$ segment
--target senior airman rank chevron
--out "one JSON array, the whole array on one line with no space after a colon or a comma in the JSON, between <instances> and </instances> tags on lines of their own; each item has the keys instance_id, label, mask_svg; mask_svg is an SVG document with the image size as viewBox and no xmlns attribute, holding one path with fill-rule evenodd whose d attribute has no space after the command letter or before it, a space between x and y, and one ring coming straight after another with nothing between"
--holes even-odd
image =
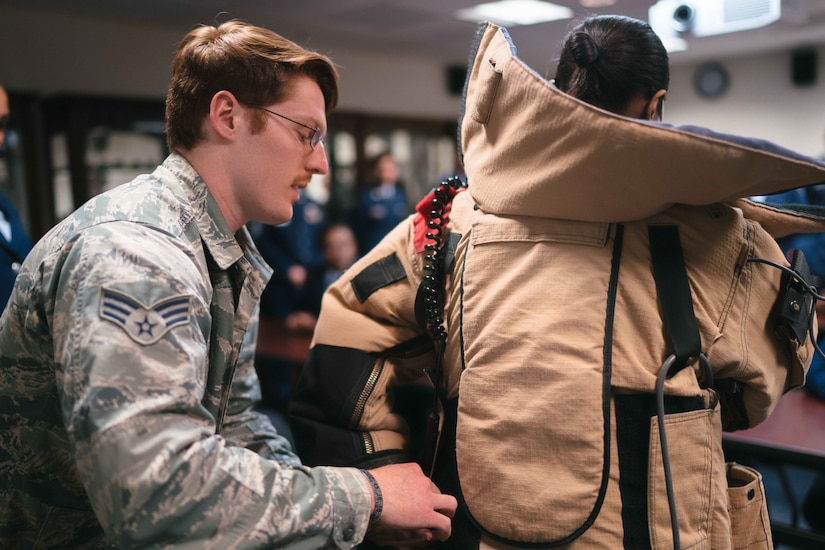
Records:
<instances>
[{"instance_id":1,"label":"senior airman rank chevron","mask_svg":"<svg viewBox=\"0 0 825 550\"><path fill-rule=\"evenodd\" d=\"M190 306L190 298L185 295L174 296L157 302L148 307L126 294L110 289L103 288L100 305L100 317L111 322L124 329L131 338L140 344L146 345L155 343L173 327L189 323L191 317Z\"/></svg>"}]
</instances>

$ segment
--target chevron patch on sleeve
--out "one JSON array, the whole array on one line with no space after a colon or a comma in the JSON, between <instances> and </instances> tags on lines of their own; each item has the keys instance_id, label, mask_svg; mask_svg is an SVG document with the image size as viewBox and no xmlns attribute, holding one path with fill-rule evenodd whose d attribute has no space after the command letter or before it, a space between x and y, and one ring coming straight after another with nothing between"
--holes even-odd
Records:
<instances>
[{"instance_id":1,"label":"chevron patch on sleeve","mask_svg":"<svg viewBox=\"0 0 825 550\"><path fill-rule=\"evenodd\" d=\"M146 306L127 294L103 287L100 305L100 317L120 327L136 342L143 345L153 344L159 340L171 329L177 326L189 323L191 316L190 298L185 295L174 296L157 302L150 306Z\"/></svg>"}]
</instances>

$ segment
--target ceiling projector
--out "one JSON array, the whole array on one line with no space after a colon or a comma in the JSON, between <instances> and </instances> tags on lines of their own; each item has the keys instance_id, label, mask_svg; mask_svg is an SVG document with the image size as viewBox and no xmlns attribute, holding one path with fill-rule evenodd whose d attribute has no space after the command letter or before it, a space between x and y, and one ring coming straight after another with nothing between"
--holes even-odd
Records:
<instances>
[{"instance_id":1,"label":"ceiling projector","mask_svg":"<svg viewBox=\"0 0 825 550\"><path fill-rule=\"evenodd\" d=\"M700 37L730 33L762 27L779 20L781 12L781 0L660 0L650 8L648 14L650 26L661 37L682 37L691 36Z\"/></svg>"}]
</instances>

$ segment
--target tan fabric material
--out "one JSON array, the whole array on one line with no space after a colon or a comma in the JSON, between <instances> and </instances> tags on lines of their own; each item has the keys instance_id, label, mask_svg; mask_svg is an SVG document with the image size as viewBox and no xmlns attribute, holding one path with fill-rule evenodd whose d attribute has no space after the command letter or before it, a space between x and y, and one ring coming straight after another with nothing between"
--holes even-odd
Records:
<instances>
[{"instance_id":1,"label":"tan fabric material","mask_svg":"<svg viewBox=\"0 0 825 550\"><path fill-rule=\"evenodd\" d=\"M673 480L677 514L680 528L679 532L681 548L705 548L709 550L728 547L730 543L728 532L726 487L724 483L725 467L719 434L721 430L719 411L714 409L669 415L666 420L666 429ZM651 419L651 431L649 453L648 506L648 518L652 550L670 550L674 548L662 460L663 452L659 440L659 430L656 419ZM708 535L720 531L724 536L714 543Z\"/></svg>"},{"instance_id":2,"label":"tan fabric material","mask_svg":"<svg viewBox=\"0 0 825 550\"><path fill-rule=\"evenodd\" d=\"M642 219L677 203L699 205L776 192L825 181L825 167L812 160L791 159L755 149L762 143L754 140L750 146L732 144L718 136L704 136L660 124L614 115L564 94L518 59L504 32L491 23L481 35L477 56L470 70L461 134L465 171L478 204L488 213L595 221L619 222Z\"/></svg>"},{"instance_id":3,"label":"tan fabric material","mask_svg":"<svg viewBox=\"0 0 825 550\"><path fill-rule=\"evenodd\" d=\"M781 210L775 207L745 199L739 199L730 203L741 210L745 217L759 223L773 238L778 239L796 233L814 233L822 231L822 219L812 215L799 212L794 212L786 210Z\"/></svg>"},{"instance_id":4,"label":"tan fabric material","mask_svg":"<svg viewBox=\"0 0 825 550\"><path fill-rule=\"evenodd\" d=\"M646 230L652 224L678 224L704 350L718 378L732 378L744 383L745 406L752 424L762 421L785 390L801 383L812 352L810 341L803 347L784 341L770 326L781 274L777 269L745 261L752 256L786 264L773 238L734 207L718 204L705 207L678 206L643 221L624 225L614 326L606 325L608 287L616 228L603 224L536 218L495 216L475 211L462 266L461 307L448 307L449 326L461 326L460 333L452 332L450 344L461 348L457 456L463 494L474 519L497 536L529 543L562 539L584 524L596 504L603 473L602 372L611 367L614 393L654 393L657 374L668 351L651 269ZM679 506L684 508L684 547L725 548L713 535L729 540L719 411L707 410L671 419L671 456L678 474ZM650 436L650 519L654 548L667 548L670 540L666 494L663 483L658 438ZM672 395L702 395L698 363L670 379L665 390ZM609 366L604 355L605 336L614 340ZM571 548L576 548L600 532L588 530ZM621 508L604 505L599 515L615 516ZM450 371L451 388L460 372Z\"/></svg>"},{"instance_id":5,"label":"tan fabric material","mask_svg":"<svg viewBox=\"0 0 825 550\"><path fill-rule=\"evenodd\" d=\"M737 531L733 533L732 542L733 548L737 550L773 550L773 543L770 533L770 523L765 498L765 493L761 474L753 468L734 463L727 463L728 491L728 508L732 522L738 526Z\"/></svg>"},{"instance_id":6,"label":"tan fabric material","mask_svg":"<svg viewBox=\"0 0 825 550\"><path fill-rule=\"evenodd\" d=\"M448 232L461 236L452 268L445 275L443 301L447 339L445 361L447 394L459 399L458 429L455 444L462 495L473 518L494 536L524 542L554 541L584 531L564 549L622 548L624 534L615 413L617 395L653 394L657 375L669 351L651 267L647 226L665 224L678 226L702 345L717 380L735 380L744 385L740 395L751 426L763 421L786 390L801 385L813 352L809 337L803 346L778 332L773 310L780 286L781 271L752 259L788 265L774 238L792 231L825 231L825 218L787 213L747 201L721 202L825 181L825 167L812 159L793 158L690 132L612 115L563 95L520 62L502 30L490 25L479 37L479 49L471 72L461 132L469 189L453 200ZM395 449L398 441L380 432L402 432L392 408L392 388L398 381L413 379L435 355L423 351L413 357L397 358L387 351L427 333L416 321L413 307L418 286L425 274L423 255L413 252L414 225L408 219L344 275L327 293L314 342L377 353L383 365L379 390L369 395L360 431L380 435L370 453ZM731 549L733 538L721 433L736 412L703 385L701 370L695 361L666 382L666 396L702 396L707 409L670 415L667 423L683 548ZM648 447L648 521L653 548L667 548L672 540L655 422ZM408 278L381 288L360 304L351 289L352 278L377 260L396 253ZM769 527L755 507L751 533L736 546L769 540ZM619 265L614 304L609 301L614 265ZM485 535L480 548L510 548ZM600 490L606 476L604 500L599 508Z\"/></svg>"}]
</instances>

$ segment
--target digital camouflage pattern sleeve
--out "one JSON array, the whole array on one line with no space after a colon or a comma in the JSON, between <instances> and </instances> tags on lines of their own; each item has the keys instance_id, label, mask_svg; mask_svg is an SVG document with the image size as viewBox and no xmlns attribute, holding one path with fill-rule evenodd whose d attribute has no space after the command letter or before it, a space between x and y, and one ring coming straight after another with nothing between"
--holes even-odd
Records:
<instances>
[{"instance_id":1,"label":"digital camouflage pattern sleeve","mask_svg":"<svg viewBox=\"0 0 825 550\"><path fill-rule=\"evenodd\" d=\"M267 420L249 409L260 392L249 353L256 326L255 305L266 278L259 270L256 254L243 250L213 211L216 207L201 182L182 158L174 155L152 175L98 197L49 233L27 259L11 302L0 321L0 546L71 547L312 548L351 548L364 539L370 508L370 488L356 469L308 468L301 466Z\"/></svg>"}]
</instances>

